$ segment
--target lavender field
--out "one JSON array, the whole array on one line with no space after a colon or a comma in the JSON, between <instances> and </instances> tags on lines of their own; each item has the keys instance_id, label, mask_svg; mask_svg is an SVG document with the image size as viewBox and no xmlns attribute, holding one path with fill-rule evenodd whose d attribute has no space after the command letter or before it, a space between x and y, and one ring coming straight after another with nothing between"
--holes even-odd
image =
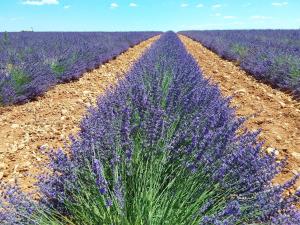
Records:
<instances>
[{"instance_id":1,"label":"lavender field","mask_svg":"<svg viewBox=\"0 0 300 225\"><path fill-rule=\"evenodd\" d=\"M231 0L174 0L152 1L123 0L0 0L0 225L300 225L300 0L235 1Z\"/></svg>"},{"instance_id":2,"label":"lavender field","mask_svg":"<svg viewBox=\"0 0 300 225\"><path fill-rule=\"evenodd\" d=\"M32 99L42 94L55 84L78 79L83 73L95 68L120 54L129 48L159 33L160 32L74 32L24 32L14 33L2 32L0 35L0 105L6 105L16 103L23 103Z\"/></svg>"},{"instance_id":3,"label":"lavender field","mask_svg":"<svg viewBox=\"0 0 300 225\"><path fill-rule=\"evenodd\" d=\"M300 30L245 30L219 31L186 31L180 32L195 40L200 42L206 47L212 50L225 59L236 61L241 67L243 69L251 74L259 80L263 81L281 89L290 91L296 96L300 97Z\"/></svg>"},{"instance_id":4,"label":"lavender field","mask_svg":"<svg viewBox=\"0 0 300 225\"><path fill-rule=\"evenodd\" d=\"M53 172L40 174L37 181L39 199L35 201L36 192L26 194L17 186L2 186L0 216L1 224L51 224L55 225L78 224L201 224L209 225L228 224L300 224L300 213L295 206L299 199L299 191L286 195L296 182L298 175L283 184L273 184L272 180L283 170L285 164L277 159L274 150L268 153L263 150L263 143L258 141L258 132L249 132L243 125L245 119L236 116L234 109L229 106L230 98L223 97L219 87L210 83L204 76L195 59L188 53L183 44L174 32L166 32L139 58L121 80L99 97L96 105L89 108L88 113L82 118L78 135L71 137L71 144L60 149L47 151L43 145L39 150L51 160L44 165ZM93 59L91 68L96 66Z\"/></svg>"}]
</instances>

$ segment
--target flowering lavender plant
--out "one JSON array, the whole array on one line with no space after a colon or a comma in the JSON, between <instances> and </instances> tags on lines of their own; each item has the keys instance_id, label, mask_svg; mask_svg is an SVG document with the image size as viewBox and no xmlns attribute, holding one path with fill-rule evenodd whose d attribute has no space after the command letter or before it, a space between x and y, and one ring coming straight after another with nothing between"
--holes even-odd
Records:
<instances>
[{"instance_id":1,"label":"flowering lavender plant","mask_svg":"<svg viewBox=\"0 0 300 225\"><path fill-rule=\"evenodd\" d=\"M298 199L298 194L284 197L283 192L293 184L296 178L281 186L273 186L271 181L280 170L282 165L276 162L274 156L265 154L261 150L261 144L256 141L257 133L246 132L237 136L237 130L242 128L243 119L236 119L233 109L229 108L229 99L223 99L217 86L212 86L202 75L196 63L175 34L168 31L148 50L119 84L100 97L96 107L90 109L88 115L83 119L78 139L73 137L69 156L61 150L50 154L50 166L52 173L41 177L39 184L41 195L39 201L30 204L20 195L18 204L11 204L1 211L6 224L157 224L300 224L300 215L293 205Z\"/></svg>"}]
</instances>

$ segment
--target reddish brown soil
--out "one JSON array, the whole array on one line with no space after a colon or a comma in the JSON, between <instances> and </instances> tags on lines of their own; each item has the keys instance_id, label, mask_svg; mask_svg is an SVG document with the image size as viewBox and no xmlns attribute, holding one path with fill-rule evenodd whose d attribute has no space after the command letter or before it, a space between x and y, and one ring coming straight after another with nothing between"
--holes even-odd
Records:
<instances>
[{"instance_id":1,"label":"reddish brown soil","mask_svg":"<svg viewBox=\"0 0 300 225\"><path fill-rule=\"evenodd\" d=\"M57 85L50 90L42 97L38 97L37 101L33 101L23 105L4 107L0 108L0 179L6 183L13 183L16 179L24 190L30 190L34 182L32 175L43 172L42 162L45 162L45 157L39 149L42 146L46 148L55 148L62 147L70 134L75 135L79 130L79 124L81 119L86 112L86 107L95 103L98 96L103 93L108 86L116 83L130 69L132 65L158 37L158 35L130 49L113 60L103 65L99 68L85 74L79 80L75 82Z\"/></svg>"},{"instance_id":2,"label":"reddish brown soil","mask_svg":"<svg viewBox=\"0 0 300 225\"><path fill-rule=\"evenodd\" d=\"M236 115L250 118L245 125L249 130L263 129L259 139L265 141L264 148L269 152L274 151L279 160L287 157L288 161L288 165L276 179L274 182L282 183L293 175L300 172L300 103L295 100L290 96L265 84L259 82L233 63L222 59L217 55L204 47L199 43L192 40L180 34L180 38L190 53L198 63L202 70L205 77L210 79L212 83L216 83L220 86L221 91L224 96L233 96L232 102L232 106L237 108ZM295 187L300 187L300 179Z\"/></svg>"}]
</instances>

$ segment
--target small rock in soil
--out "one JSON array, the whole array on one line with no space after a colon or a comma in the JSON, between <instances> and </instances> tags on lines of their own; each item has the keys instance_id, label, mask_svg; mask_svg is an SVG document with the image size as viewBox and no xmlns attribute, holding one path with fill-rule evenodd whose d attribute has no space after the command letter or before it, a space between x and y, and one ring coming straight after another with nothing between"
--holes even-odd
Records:
<instances>
[{"instance_id":1,"label":"small rock in soil","mask_svg":"<svg viewBox=\"0 0 300 225\"><path fill-rule=\"evenodd\" d=\"M4 163L0 163L0 171L6 169L7 167L8 166Z\"/></svg>"},{"instance_id":2,"label":"small rock in soil","mask_svg":"<svg viewBox=\"0 0 300 225\"><path fill-rule=\"evenodd\" d=\"M234 91L234 94L245 94L246 93L246 89L242 88L244 89L240 89L236 91Z\"/></svg>"},{"instance_id":3,"label":"small rock in soil","mask_svg":"<svg viewBox=\"0 0 300 225\"><path fill-rule=\"evenodd\" d=\"M290 154L298 160L300 160L300 153L296 152L293 152Z\"/></svg>"},{"instance_id":4,"label":"small rock in soil","mask_svg":"<svg viewBox=\"0 0 300 225\"><path fill-rule=\"evenodd\" d=\"M88 95L92 92L88 91L83 91L84 96L85 95Z\"/></svg>"},{"instance_id":5,"label":"small rock in soil","mask_svg":"<svg viewBox=\"0 0 300 225\"><path fill-rule=\"evenodd\" d=\"M23 149L25 146L24 144L20 144L18 147L19 150Z\"/></svg>"},{"instance_id":6,"label":"small rock in soil","mask_svg":"<svg viewBox=\"0 0 300 225\"><path fill-rule=\"evenodd\" d=\"M281 107L282 108L286 107L286 104L284 102L280 101L279 102L279 103Z\"/></svg>"},{"instance_id":7,"label":"small rock in soil","mask_svg":"<svg viewBox=\"0 0 300 225\"><path fill-rule=\"evenodd\" d=\"M38 146L39 149L44 150L48 148L49 147L48 144L44 144L40 146Z\"/></svg>"},{"instance_id":8,"label":"small rock in soil","mask_svg":"<svg viewBox=\"0 0 300 225\"><path fill-rule=\"evenodd\" d=\"M62 115L66 115L68 112L68 110L63 109L61 112Z\"/></svg>"},{"instance_id":9,"label":"small rock in soil","mask_svg":"<svg viewBox=\"0 0 300 225\"><path fill-rule=\"evenodd\" d=\"M12 123L11 128L15 129L20 127L20 125L18 124L13 124Z\"/></svg>"},{"instance_id":10,"label":"small rock in soil","mask_svg":"<svg viewBox=\"0 0 300 225\"><path fill-rule=\"evenodd\" d=\"M270 147L269 146L266 150L268 154L271 154L269 155L274 154L276 156L280 155L279 154L279 151L274 148Z\"/></svg>"}]
</instances>

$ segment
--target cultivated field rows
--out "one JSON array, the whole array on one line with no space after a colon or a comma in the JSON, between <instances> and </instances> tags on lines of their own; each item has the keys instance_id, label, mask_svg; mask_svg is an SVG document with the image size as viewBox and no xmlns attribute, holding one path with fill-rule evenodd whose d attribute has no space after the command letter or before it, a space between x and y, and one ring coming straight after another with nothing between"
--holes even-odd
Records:
<instances>
[{"instance_id":1,"label":"cultivated field rows","mask_svg":"<svg viewBox=\"0 0 300 225\"><path fill-rule=\"evenodd\" d=\"M79 129L79 125L82 118L86 112L86 108L94 104L98 96L103 93L110 85L114 85L130 68L133 64L159 36L156 36L135 46L108 63L103 65L99 68L85 74L78 81L57 85L43 96L34 101L21 105L0 108L0 157L1 161L0 166L0 179L7 181L12 184L17 180L25 190L32 188L33 182L33 174L39 173L43 171L43 162L45 158L40 148L44 148L48 149L53 148L63 147L66 140L68 140L69 135L76 135Z\"/></svg>"},{"instance_id":2,"label":"cultivated field rows","mask_svg":"<svg viewBox=\"0 0 300 225\"><path fill-rule=\"evenodd\" d=\"M276 178L274 182L282 184L300 172L300 103L289 95L257 81L233 63L222 59L199 43L183 35L178 35L181 43L172 32L151 38L137 45L100 67L84 74L78 81L56 85L36 100L22 105L8 106L0 108L0 180L7 184L19 183L23 190L28 191L35 189L33 175L38 175L46 172L44 165L48 158L42 152L52 149L63 148L68 142L69 135L74 135L76 140L73 147L74 152L81 144L85 149L93 139L97 122L100 127L109 128L113 130L113 126L102 121L97 113L105 112L103 118L111 118L117 125L119 120L114 121L114 107L122 113L120 137L124 134L120 141L126 150L126 157L131 157L132 152L126 148L132 144L129 140L130 122L134 119L138 121L143 117L133 118L135 108L129 109L130 104L136 104L137 111L143 116L143 104L147 106L144 114L156 123L156 119L168 125L154 124L154 135L160 136L156 133L166 134L166 144L165 148L183 145L182 151L189 152L189 147L193 146L195 138L199 145L208 150L200 161L212 169L217 168L212 174L217 177L204 183L210 182L215 187L214 179L222 181L222 167L214 167L218 154L224 156L224 161L230 165L230 160L246 168L240 174L246 178L248 172L253 180L257 179L259 188L247 180L250 190L258 188L257 195L265 199L264 191L268 184L268 178L277 172L268 170L261 179L256 177L247 166L252 162L245 162L237 157L240 154L252 160L256 156L264 168L276 169L276 163L270 155L276 157L277 163L287 158L287 166ZM248 144L256 138L251 135L243 137L238 141L230 135L239 124L239 120L231 118L231 109L227 108L226 101L218 97L220 91L215 88L214 83L218 86L223 97L232 97L230 106L236 108L236 116L248 118L244 126L251 131L262 130L258 140L265 142L262 149L267 152L267 156L256 155L256 148ZM123 103L122 96L117 96L114 103L114 93L107 91L117 83L121 83L117 92L122 93L127 87L130 91L137 90L138 96L128 95L129 100L122 105L107 106L110 99L113 104ZM169 126L168 121L179 126L184 131L190 132L193 138L187 141L176 129L168 144L168 134L162 127ZM207 104L211 114L216 106L216 115L208 115L194 105L190 105L192 101ZM192 111L200 114L187 113L183 115L187 122L179 123L175 118L183 113L175 107L184 111L189 109L181 108L185 103ZM201 121L196 120L202 116L204 121L203 137L204 143L200 145L201 142L193 132L201 131ZM107 95L104 99L104 105L98 102L98 107L87 113L87 107L95 106L97 97ZM141 82L140 86L120 82L125 74L133 81ZM188 71L188 81L180 74L173 71L175 77L169 74L171 66L177 71ZM203 77L209 79L210 86L205 87L205 80L201 78L193 80L193 75L202 73ZM216 157L215 162L209 162L209 148L216 148L220 153L211 153L211 157ZM152 71L158 78L145 78L141 71ZM156 62L157 57L154 53L161 54L162 65L153 65L149 62ZM264 171L259 169L259 165L253 162L253 169L259 175ZM101 170L98 159L92 158L98 169L99 175ZM300 186L300 180L290 192L291 196ZM237 187L243 189L243 178L237 181ZM139 129L144 129L152 125L142 122ZM103 133L103 146L109 145L105 141L110 139ZM196 61L198 65L183 51L184 47ZM193 164L186 167L193 172L197 167ZM256 205L252 208L261 207L261 202L254 201ZM242 146L250 151L249 156L242 150ZM232 172L236 178L239 169L235 168ZM249 215L246 220L252 221L263 221L254 219ZM164 75L156 75L161 66ZM159 100L160 105L156 110L157 105L151 99ZM282 218L274 213L274 222ZM162 97L154 95L161 88ZM224 202L224 206L231 208L231 202ZM172 65L174 62L187 63L184 65ZM235 155L231 158L227 154L232 150ZM182 156L181 147L178 147L178 156ZM178 90L179 94L179 104L175 98ZM186 147L180 138L192 146ZM97 184L105 186L99 177ZM247 189L245 196L254 194ZM294 215L288 211L282 210L287 215ZM221 131L226 131L224 141ZM273 198L265 204L272 205ZM132 120L125 117L132 113ZM214 146L214 139L221 146ZM205 91L201 100L201 92L201 88ZM165 144L163 139L162 143L158 141L158 146ZM104 196L106 192L100 189L100 193ZM215 105L207 100L216 100ZM157 88L152 85L158 80ZM226 198L230 199L232 194L227 194ZM143 62L150 63L145 65L137 64ZM186 83L187 89L179 82ZM179 49L171 49L172 44ZM211 131L207 130L210 126L215 130ZM267 167L266 162L270 162L271 166ZM221 222L222 216L216 216ZM173 116L166 115L162 116L166 112ZM145 97L138 102L140 96ZM183 100L189 96L186 103ZM216 124L212 121L215 116ZM216 193L216 200L220 196ZM166 100L169 94L171 99ZM91 156L86 156L89 161ZM122 140L126 136L128 140ZM112 146L118 145L114 142Z\"/></svg>"},{"instance_id":3,"label":"cultivated field rows","mask_svg":"<svg viewBox=\"0 0 300 225\"><path fill-rule=\"evenodd\" d=\"M232 31L229 30L225 31L195 31L179 32L201 43L207 48L218 54L218 55L227 60L231 60L238 64L242 69L252 75L258 80L266 83L278 89L284 90L299 98L300 91L300 45L299 40L300 34L299 30L248 30Z\"/></svg>"},{"instance_id":4,"label":"cultivated field rows","mask_svg":"<svg viewBox=\"0 0 300 225\"><path fill-rule=\"evenodd\" d=\"M300 172L300 102L295 100L291 96L258 81L237 66L232 62L222 59L217 55L204 47L199 43L180 34L180 37L187 49L193 56L198 63L207 79L210 79L212 83L217 83L225 97L233 96L231 103L237 110L237 115L243 117L247 117L248 119L245 125L248 129L255 131L255 130L262 129L260 140L263 141L266 151L270 152L274 151L279 160L284 160L287 156L288 162L287 169L277 178L277 182L283 182ZM298 181L297 186L300 187L300 181Z\"/></svg>"},{"instance_id":5,"label":"cultivated field rows","mask_svg":"<svg viewBox=\"0 0 300 225\"><path fill-rule=\"evenodd\" d=\"M110 62L103 65L99 68L87 73L77 81L58 85L36 100L19 106L12 106L0 108L0 140L0 158L3 160L0 165L0 179L13 183L17 180L25 190L32 187L33 180L29 173L41 171L39 162L45 159L39 148L49 149L63 147L69 135L76 135L80 121L86 112L86 108L94 104L98 96L103 93L108 86L114 84L130 67L158 37L154 37L134 47ZM188 38L183 35L179 35L181 40L198 63L205 76L220 87L224 96L233 96L231 103L237 110L237 116L247 117L246 127L253 131L263 129L259 139L264 142L266 151L275 153L279 160L288 158L288 164L286 169L276 180L282 183L300 171L300 104L290 96L263 83L257 81L233 63L222 59L214 53L204 47L199 43ZM297 185L300 186L300 180Z\"/></svg>"}]
</instances>

